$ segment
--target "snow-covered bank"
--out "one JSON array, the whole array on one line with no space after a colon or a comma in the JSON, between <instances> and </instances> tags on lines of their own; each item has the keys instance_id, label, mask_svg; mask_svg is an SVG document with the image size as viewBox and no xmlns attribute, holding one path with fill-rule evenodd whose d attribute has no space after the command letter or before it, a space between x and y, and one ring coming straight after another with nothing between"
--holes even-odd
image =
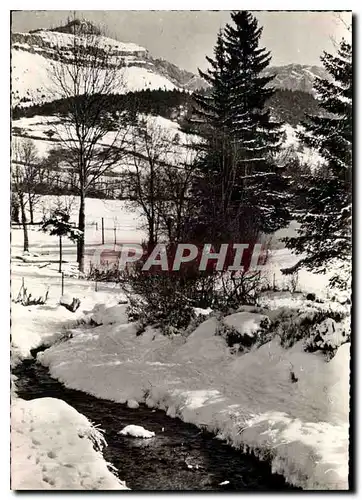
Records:
<instances>
[{"instance_id":1,"label":"snow-covered bank","mask_svg":"<svg viewBox=\"0 0 362 500\"><path fill-rule=\"evenodd\" d=\"M44 398L27 401L15 398L12 405L11 434L12 439L11 454L11 470L12 474L11 485L13 490L121 490L128 489L123 482L110 472L100 450L106 444L101 433L86 418L62 400L51 398Z\"/></svg>"},{"instance_id":2,"label":"snow-covered bank","mask_svg":"<svg viewBox=\"0 0 362 500\"><path fill-rule=\"evenodd\" d=\"M58 304L61 298L60 287L54 287L46 304L27 307L20 304L12 303L12 325L11 329L12 363L15 364L20 360L31 356L30 351L43 345L48 346L59 340L80 322L87 321L87 315L99 301L103 301L110 305L117 305L120 295L119 289L115 290L110 287L104 291L94 292L94 283L78 281L78 287L74 291L74 297L80 298L81 306L73 313ZM32 279L30 289L33 295L42 295L46 287L46 278L39 277L39 281ZM14 290L17 282L16 277L12 284ZM48 283L54 284L51 276Z\"/></svg>"},{"instance_id":3,"label":"snow-covered bank","mask_svg":"<svg viewBox=\"0 0 362 500\"><path fill-rule=\"evenodd\" d=\"M119 323L106 324L90 330L74 329L72 338L39 354L38 359L49 368L51 375L69 387L87 392L96 396L122 403L130 400L145 401L149 406L164 409L168 414L206 428L237 447L253 452L270 461L274 472L282 473L290 483L308 489L348 489L348 442L349 344L342 345L329 363L318 353L313 354L304 352L300 342L289 349L282 348L276 339L245 354L231 354L223 338L215 334L219 322L214 318L207 319L187 339L180 336L168 338L149 328L143 335L136 337L136 325L124 323L124 306L119 305ZM298 381L293 382L290 377L292 368ZM115 317L114 305L111 316ZM107 318L107 309L102 315Z\"/></svg>"},{"instance_id":4,"label":"snow-covered bank","mask_svg":"<svg viewBox=\"0 0 362 500\"><path fill-rule=\"evenodd\" d=\"M33 264L20 265L14 260L11 267L11 291L13 301L11 305L11 331L12 363L15 364L20 360L30 356L30 351L42 345L49 345L60 339L64 334L81 321L86 321L88 313L92 311L97 303L105 303L109 306L116 305L123 296L120 291L119 287L112 283L99 283L95 292L95 283L75 278L72 274L67 272L69 266L64 265L65 276L64 281L64 291L66 296L80 298L80 306L74 313L59 304L62 296L61 275L57 269L58 263L43 267ZM28 291L34 297L44 296L48 290L48 301L43 305L24 306L15 302L23 281Z\"/></svg>"}]
</instances>

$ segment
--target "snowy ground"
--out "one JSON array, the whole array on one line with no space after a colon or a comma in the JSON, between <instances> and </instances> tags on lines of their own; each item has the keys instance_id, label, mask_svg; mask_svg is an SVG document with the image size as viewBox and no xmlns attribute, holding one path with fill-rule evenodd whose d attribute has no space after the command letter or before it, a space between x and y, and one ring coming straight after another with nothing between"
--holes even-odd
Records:
<instances>
[{"instance_id":1,"label":"snowy ground","mask_svg":"<svg viewBox=\"0 0 362 500\"><path fill-rule=\"evenodd\" d=\"M101 452L105 442L101 432L92 426L86 417L82 415L62 400L51 398L44 398L26 401L13 397L11 425L11 467L12 477L11 486L13 490L123 490L128 488L108 469Z\"/></svg>"},{"instance_id":2,"label":"snowy ground","mask_svg":"<svg viewBox=\"0 0 362 500\"><path fill-rule=\"evenodd\" d=\"M75 314L58 305L61 293L56 261L43 267L41 262L23 262L15 257L21 254L21 232L17 230L13 232L12 290L16 296L22 278L35 295L40 295L50 285L49 300L46 305L29 307L13 304L12 329L13 362L30 355L30 349L45 343L50 344L67 334L68 340L56 343L37 357L49 369L50 374L69 387L79 389L100 397L135 406L137 401L166 410L168 414L207 428L232 444L268 458L275 472L282 473L289 482L307 489L346 489L348 485L349 344L342 345L329 363L318 353L313 354L304 352L299 342L289 349L282 348L276 339L245 354L232 354L222 337L214 335L219 322L214 318L208 319L186 338L182 336L166 337L149 328L143 335L136 337L136 326L127 322L126 305L118 303L125 298L113 284L102 284L96 292L94 283L72 277L71 264L67 264L66 293L81 299L81 306ZM326 297L326 278L302 272L298 285L300 289ZM32 252L40 255L45 247L49 253L44 259L57 255L57 242L46 235L34 232L31 236ZM280 268L290 264L295 257L280 247L272 253L269 272L281 279ZM286 293L276 294L268 300L272 307L290 306L292 302L305 300L300 295L291 297ZM230 317L228 321L243 331L247 326L241 323L245 315ZM91 317L100 326L93 328L79 323L82 319L88 324ZM247 314L248 323L253 325L261 319L257 314L254 319ZM295 384L290 379L291 368L298 379ZM68 251L74 260L75 246Z\"/></svg>"},{"instance_id":3,"label":"snowy ground","mask_svg":"<svg viewBox=\"0 0 362 500\"><path fill-rule=\"evenodd\" d=\"M168 338L150 329L144 335L137 337L135 325L124 323L124 306L119 306L119 323L108 322L108 310L104 311L104 325L90 330L79 329L73 330L73 338L55 346L38 355L38 359L49 368L52 375L69 387L83 390L96 396L124 403L131 400L144 401L149 405L166 410L168 414L207 428L236 446L246 447L271 460L275 472L282 473L291 483L307 488L347 488L348 460L348 412L349 344L342 345L331 362L327 363L320 355L304 353L299 343L290 349L283 349L276 340L246 354L232 355L221 337L215 336L217 321L213 318L200 325L187 339L182 337ZM299 380L295 385L290 379L291 366Z\"/></svg>"}]
</instances>

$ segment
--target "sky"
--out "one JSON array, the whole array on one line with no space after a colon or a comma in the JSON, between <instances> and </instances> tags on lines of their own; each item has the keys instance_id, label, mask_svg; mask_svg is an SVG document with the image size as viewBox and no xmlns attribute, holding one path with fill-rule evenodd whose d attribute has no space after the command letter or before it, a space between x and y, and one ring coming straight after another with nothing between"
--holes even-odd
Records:
<instances>
[{"instance_id":1,"label":"sky","mask_svg":"<svg viewBox=\"0 0 362 500\"><path fill-rule=\"evenodd\" d=\"M230 19L230 11L109 11L75 11L78 18L84 18L101 25L106 29L107 35L124 42L134 42L148 49L152 56L166 59L180 67L196 73L198 68L205 69L207 65L204 55L212 55L217 33ZM272 52L272 65L281 65L295 63L313 65L320 65L320 57L323 51L335 52L335 42L347 33L345 23L351 24L351 13L319 12L310 12L306 11L292 12L281 11L277 12L260 11L254 13L263 28L261 43ZM73 17L73 11L18 11L12 13L12 32L26 32L34 29L55 27L66 22L68 16Z\"/></svg>"}]
</instances>

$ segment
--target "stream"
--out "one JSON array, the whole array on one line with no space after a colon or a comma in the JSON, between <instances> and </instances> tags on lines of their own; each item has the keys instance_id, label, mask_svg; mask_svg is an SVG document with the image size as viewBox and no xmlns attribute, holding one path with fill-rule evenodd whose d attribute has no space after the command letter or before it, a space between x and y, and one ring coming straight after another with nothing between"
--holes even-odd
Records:
<instances>
[{"instance_id":1,"label":"stream","mask_svg":"<svg viewBox=\"0 0 362 500\"><path fill-rule=\"evenodd\" d=\"M141 491L160 490L259 491L274 491L295 490L297 489L287 484L281 475L272 474L270 465L231 447L211 434L175 418L168 417L163 411L151 409L141 404L138 409L130 409L125 405L97 398L82 392L64 387L61 383L50 377L47 369L33 359L24 361L12 371L19 378L16 382L18 396L26 400L45 397L51 397L63 400L105 431L105 438L108 445L103 451L104 459L113 464L118 471L118 475L131 489ZM122 436L117 433L129 424L140 425L157 434L152 439L141 439Z\"/></svg>"}]
</instances>

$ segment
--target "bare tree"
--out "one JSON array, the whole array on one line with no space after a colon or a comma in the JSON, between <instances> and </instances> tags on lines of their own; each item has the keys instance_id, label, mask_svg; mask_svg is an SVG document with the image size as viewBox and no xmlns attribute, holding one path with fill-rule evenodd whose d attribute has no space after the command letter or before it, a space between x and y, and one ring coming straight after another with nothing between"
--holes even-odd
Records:
<instances>
[{"instance_id":1,"label":"bare tree","mask_svg":"<svg viewBox=\"0 0 362 500\"><path fill-rule=\"evenodd\" d=\"M34 209L40 199L39 187L44 183L46 176L46 169L44 164L38 156L36 145L31 140L27 140L23 146L23 151L25 160L24 171L24 187L27 193L28 207L29 209L30 223L34 225ZM51 183L49 175L48 178L48 186L50 187Z\"/></svg>"},{"instance_id":2,"label":"bare tree","mask_svg":"<svg viewBox=\"0 0 362 500\"><path fill-rule=\"evenodd\" d=\"M166 131L159 126L151 119L148 120L140 118L134 126L132 133L133 150L129 170L130 193L136 205L140 207L147 222L148 242L151 246L156 243L159 235L160 217L160 210L164 193L164 170L170 151L170 138Z\"/></svg>"},{"instance_id":3,"label":"bare tree","mask_svg":"<svg viewBox=\"0 0 362 500\"><path fill-rule=\"evenodd\" d=\"M192 212L195 204L194 198L191 194L191 189L195 171L195 164L199 155L199 151L194 148L194 136L187 136L182 144L178 145L173 143L173 161L163 166L163 199L159 209L161 225L162 230L166 233L170 242L175 243L180 241L186 238L188 217Z\"/></svg>"},{"instance_id":4,"label":"bare tree","mask_svg":"<svg viewBox=\"0 0 362 500\"><path fill-rule=\"evenodd\" d=\"M29 243L27 225L27 219L26 210L29 209L30 215L30 222L34 224L34 208L39 199L39 195L36 187L42 182L44 170L38 156L36 147L33 141L29 139L22 140L15 138L12 144L12 162L11 181L13 193L19 206L20 210L21 223L23 228L24 238L24 243L23 247L24 251L29 251Z\"/></svg>"},{"instance_id":5,"label":"bare tree","mask_svg":"<svg viewBox=\"0 0 362 500\"><path fill-rule=\"evenodd\" d=\"M94 30L83 32L76 23L69 23L75 30L69 37L71 42L66 51L60 46L56 47L57 59L51 66L50 72L51 88L54 97L64 99L66 109L59 118L50 122L54 135L54 139L68 152L67 159L69 166L77 173L80 201L78 228L84 234L78 239L77 250L77 259L80 271L84 271L84 259L85 201L87 193L97 180L121 161L125 154L123 148L128 128L125 113L114 111L110 96L124 91L121 69L122 61L110 44Z\"/></svg>"},{"instance_id":6,"label":"bare tree","mask_svg":"<svg viewBox=\"0 0 362 500\"><path fill-rule=\"evenodd\" d=\"M157 119L150 117L146 119L140 118L133 129L133 155L130 163L129 174L130 193L136 205L140 207L147 222L148 243L152 245L156 243L161 234L167 237L170 243L180 242L185 235L185 224L187 217L194 202L190 194L193 178L195 161L199 153L194 147L194 136L188 136L182 139L176 134L157 123Z\"/></svg>"}]
</instances>

